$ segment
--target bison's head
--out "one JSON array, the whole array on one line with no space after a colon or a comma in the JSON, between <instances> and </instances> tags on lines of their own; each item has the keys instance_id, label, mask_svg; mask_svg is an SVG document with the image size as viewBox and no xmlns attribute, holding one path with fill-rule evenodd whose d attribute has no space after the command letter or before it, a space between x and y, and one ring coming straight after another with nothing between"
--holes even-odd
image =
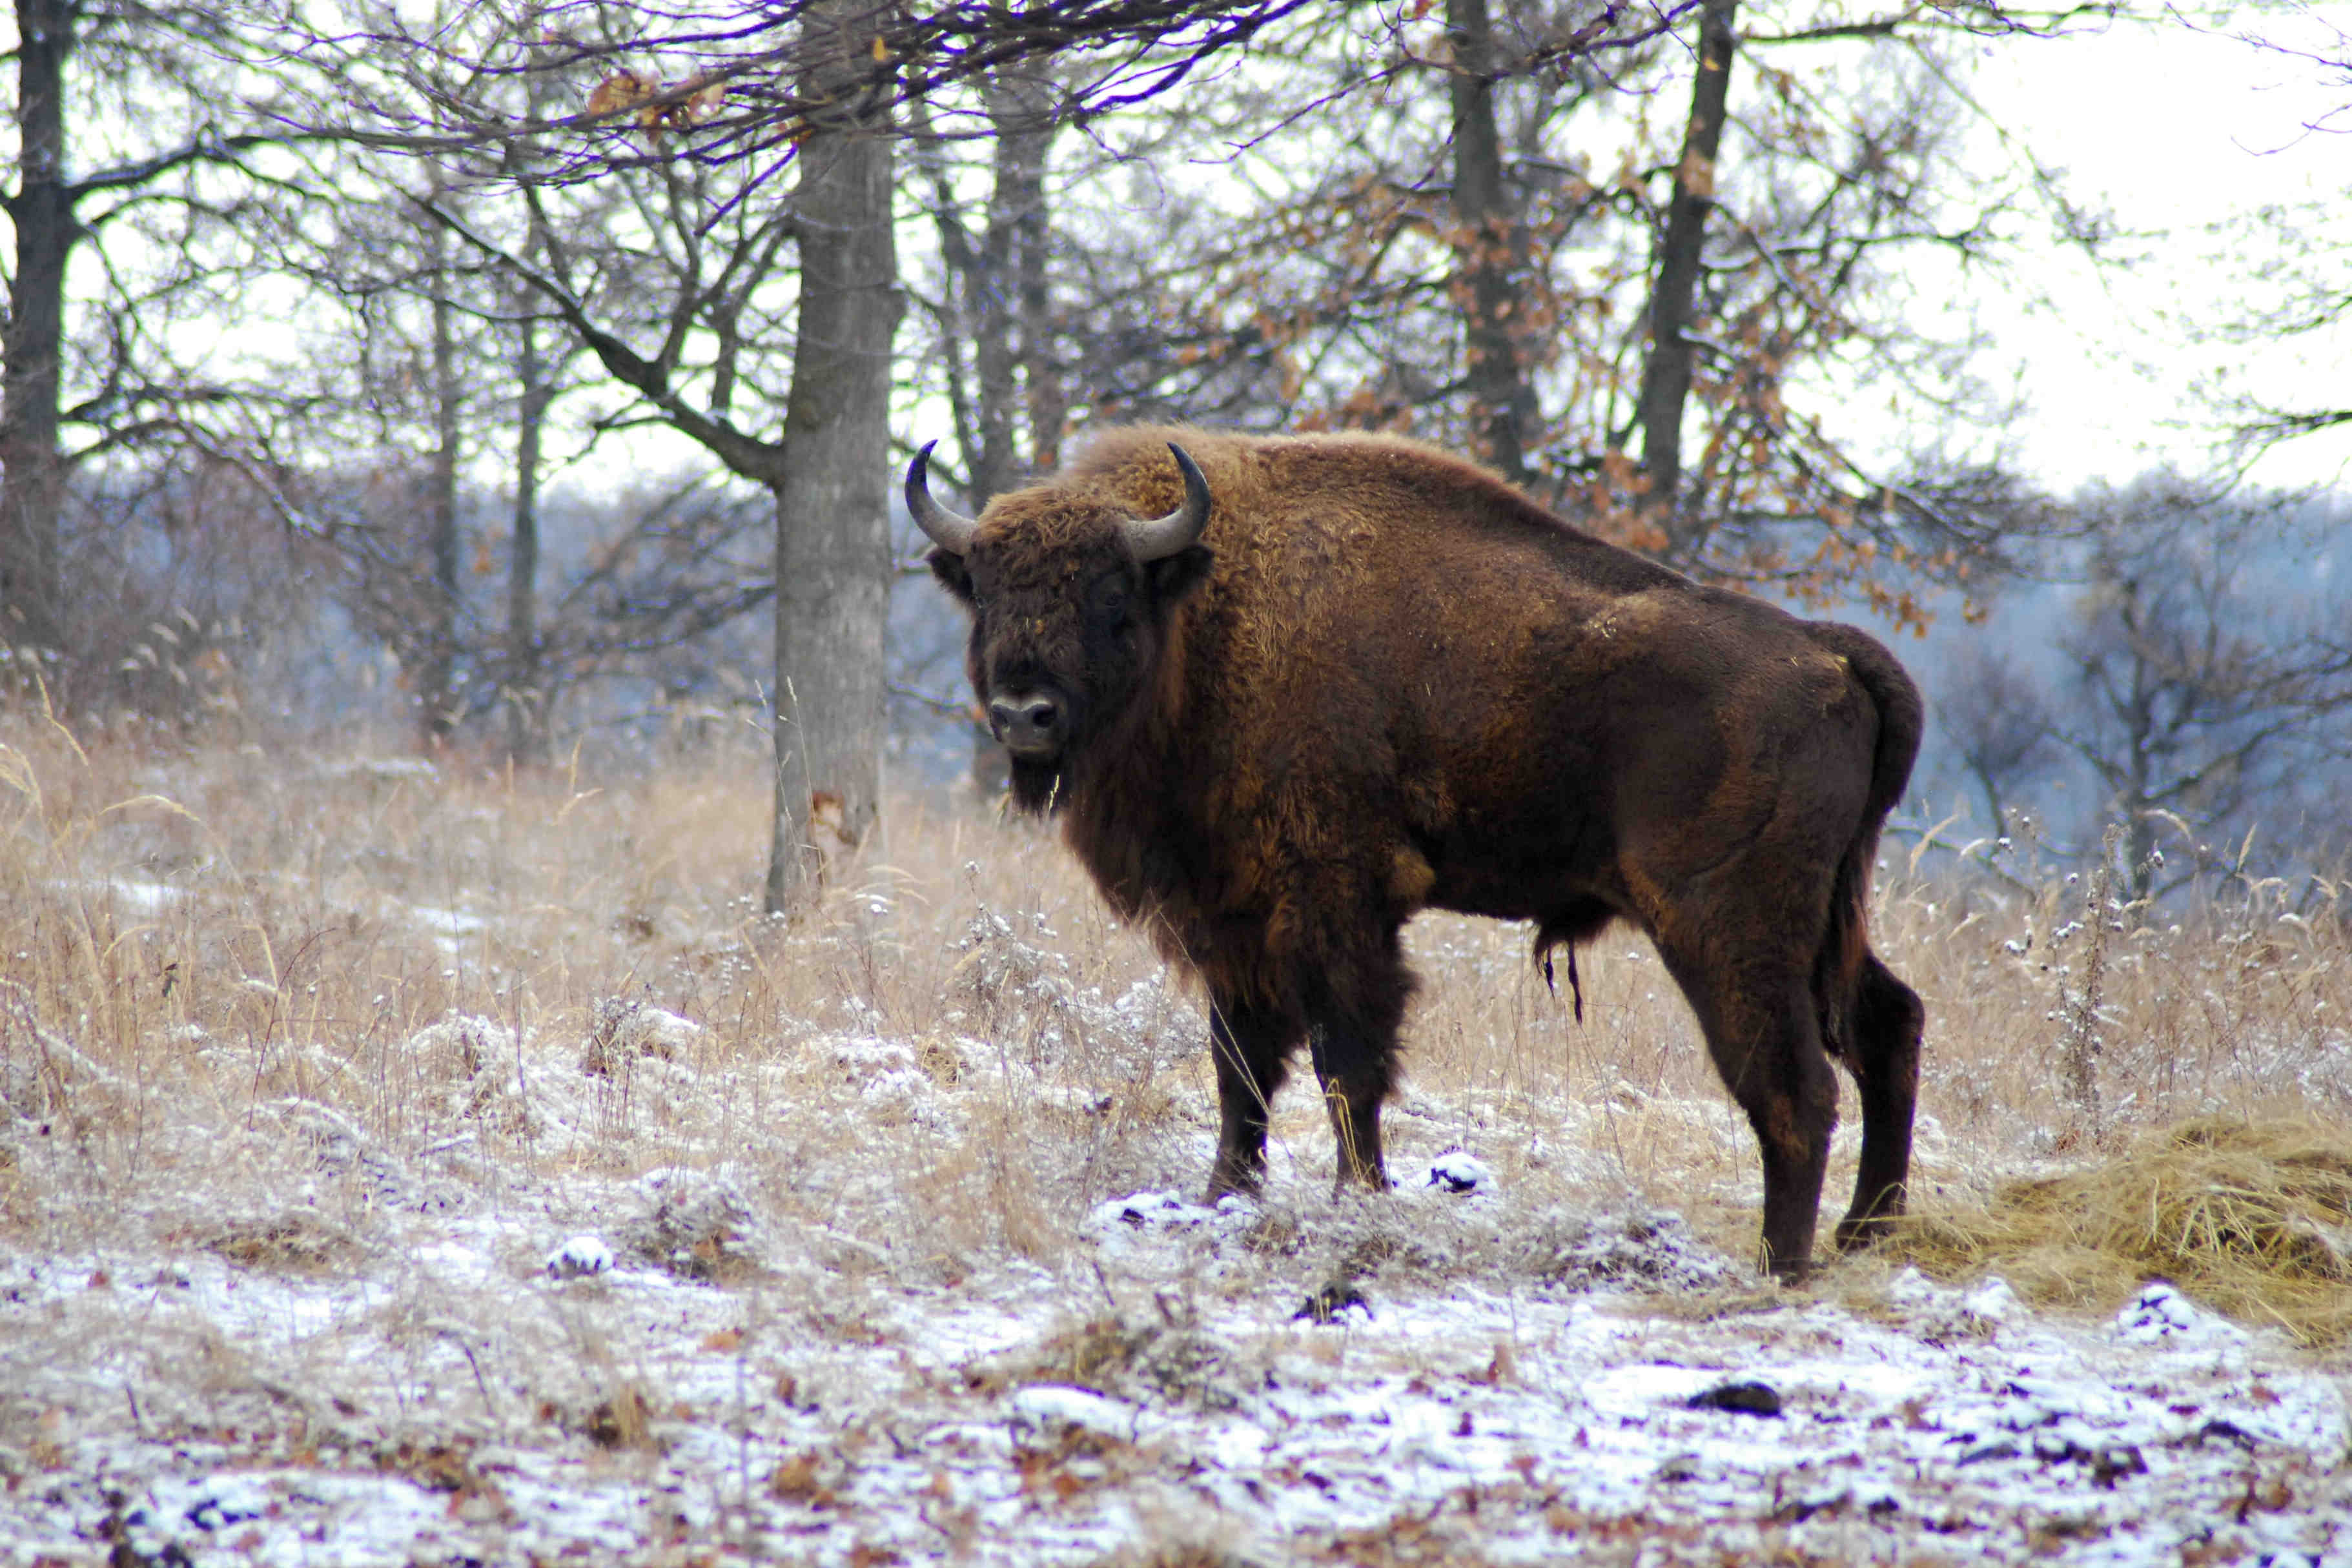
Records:
<instances>
[{"instance_id":1,"label":"bison's head","mask_svg":"<svg viewBox=\"0 0 2352 1568\"><path fill-rule=\"evenodd\" d=\"M1182 503L1164 517L1139 519L1116 507L1102 493L1051 484L1001 497L976 520L952 513L930 497L927 486L928 444L909 465L905 494L911 515L936 546L928 558L933 572L973 613L966 668L992 730L1011 753L1014 799L1029 810L1044 810L1056 800L1069 765L1115 729L1145 700L1178 603L1207 576L1212 553L1199 543L1212 510L1207 483L1188 454L1170 444L1185 488Z\"/></svg>"}]
</instances>

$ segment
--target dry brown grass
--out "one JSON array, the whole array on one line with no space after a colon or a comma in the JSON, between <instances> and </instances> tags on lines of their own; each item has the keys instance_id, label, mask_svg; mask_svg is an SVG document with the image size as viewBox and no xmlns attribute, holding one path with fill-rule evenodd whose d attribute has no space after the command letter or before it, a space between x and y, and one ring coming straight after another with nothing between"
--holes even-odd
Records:
<instances>
[{"instance_id":1,"label":"dry brown grass","mask_svg":"<svg viewBox=\"0 0 2352 1568\"><path fill-rule=\"evenodd\" d=\"M26 1247L68 1250L131 1219L184 1236L303 1234L287 1206L352 1224L373 1183L448 1179L494 1187L504 1171L595 1181L709 1170L768 1226L790 1227L827 1270L951 1281L998 1259L1063 1257L1085 1207L1107 1196L1201 1180L1214 1121L1197 1004L1106 911L1051 835L965 802L902 798L875 843L835 864L823 906L789 925L757 913L767 799L761 759L745 751L600 777L363 760L342 749L215 748L79 736L19 714L0 718L0 1220ZM2053 1161L2109 1166L2138 1134L2193 1118L2208 1127L2297 1116L2323 1140L2352 1123L2352 953L2341 890L2255 888L2183 924L2133 922L2104 936L2099 1117L2062 1103L2056 1063L2083 944L2080 891L2055 878L1961 888L1918 874L1891 851L1876 917L1879 946L1927 998L1930 1019L1920 1143L1920 1207L1957 1218ZM1436 915L1408 933L1425 986L1408 1026L1407 1085L1391 1122L1400 1175L1455 1143L1475 1145L1522 1207L1630 1198L1671 1207L1735 1256L1753 1245L1755 1144L1715 1081L1678 995L1640 938L1615 931L1582 956L1585 1021L1530 967L1522 930ZM1277 1102L1275 1141L1297 1174L1276 1193L1316 1228L1332 1158L1319 1106L1295 1089ZM686 1032L631 1032L648 1007L695 1020ZM1837 1201L1852 1176L1849 1125L1831 1180ZM69 1160L23 1158L42 1139L70 1145Z\"/></svg>"},{"instance_id":2,"label":"dry brown grass","mask_svg":"<svg viewBox=\"0 0 2352 1568\"><path fill-rule=\"evenodd\" d=\"M2104 1308L2151 1278L2162 1278L2246 1322L2276 1323L2305 1344L2333 1344L2352 1335L2352 1137L2344 1127L2305 1120L2249 1122L2204 1116L2144 1134L2120 1150L2065 1174L2008 1183L1987 1204L1928 1211L1903 1228L1886 1248L1890 1256L1949 1278L1996 1270L2032 1300Z\"/></svg>"}]
</instances>

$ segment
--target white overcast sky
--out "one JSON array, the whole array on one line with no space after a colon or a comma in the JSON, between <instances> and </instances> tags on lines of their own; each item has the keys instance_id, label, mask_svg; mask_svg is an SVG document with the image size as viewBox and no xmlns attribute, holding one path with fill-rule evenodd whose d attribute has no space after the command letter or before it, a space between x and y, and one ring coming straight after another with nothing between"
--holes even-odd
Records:
<instances>
[{"instance_id":1,"label":"white overcast sky","mask_svg":"<svg viewBox=\"0 0 2352 1568\"><path fill-rule=\"evenodd\" d=\"M2160 461L2195 471L2210 461L2211 413L2197 397L2198 383L2221 373L2280 404L2352 407L2352 321L2330 335L2263 348L2198 341L2198 329L2214 324L2256 290L2243 259L2270 225L2231 244L2210 229L2275 205L2333 204L2333 246L2312 256L2312 266L2345 279L2352 266L2352 87L2316 64L2176 26L2114 27L2094 36L2011 42L1986 49L1973 84L1981 103L2067 174L2066 187L2081 202L2105 204L2143 259L2127 270L2094 269L2057 254L2035 280L2055 298L2055 309L2022 311L2012 302L1987 301L1982 320L2000 336L1995 358L2013 367L2034 413L2015 434L2015 454L2028 471L2062 490L2089 478L2123 479ZM2261 461L2251 476L2274 485L2352 484L2352 429L2303 439ZM2334 29L2352 27L2352 4L2257 20L2274 37L2342 55ZM2305 128L2333 113L2334 131Z\"/></svg>"}]
</instances>

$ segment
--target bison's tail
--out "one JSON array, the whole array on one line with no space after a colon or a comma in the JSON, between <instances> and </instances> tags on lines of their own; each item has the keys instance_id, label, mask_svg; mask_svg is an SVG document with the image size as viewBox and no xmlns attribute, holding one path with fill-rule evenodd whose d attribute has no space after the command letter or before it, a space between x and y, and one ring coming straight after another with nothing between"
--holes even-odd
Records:
<instances>
[{"instance_id":1,"label":"bison's tail","mask_svg":"<svg viewBox=\"0 0 2352 1568\"><path fill-rule=\"evenodd\" d=\"M1919 690L1895 657L1874 640L1856 629L1831 623L1816 623L1809 628L1817 643L1843 658L1876 711L1877 729L1871 779L1863 816L1840 861L1835 875L1828 936L1818 961L1815 988L1826 1047L1849 1058L1850 1028L1868 946L1867 912L1878 842L1884 822L1906 789L1923 735L1925 709Z\"/></svg>"}]
</instances>

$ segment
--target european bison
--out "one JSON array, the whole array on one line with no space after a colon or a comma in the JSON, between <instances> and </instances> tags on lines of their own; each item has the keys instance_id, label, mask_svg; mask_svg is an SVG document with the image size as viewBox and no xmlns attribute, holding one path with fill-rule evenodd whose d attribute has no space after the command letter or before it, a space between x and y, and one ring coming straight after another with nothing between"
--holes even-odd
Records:
<instances>
[{"instance_id":1,"label":"european bison","mask_svg":"<svg viewBox=\"0 0 2352 1568\"><path fill-rule=\"evenodd\" d=\"M1538 955L1589 940L1619 917L1646 932L1695 1010L1716 1063L1762 1145L1764 1265L1787 1279L1808 1270L1837 1099L1832 1055L1856 1077L1864 1121L1856 1194L1836 1239L1853 1246L1901 1212L1908 1167L1923 1008L1867 947L1864 914L1877 835L1911 770L1924 716L1916 687L1870 636L1696 582L1571 527L1477 466L1410 440L1353 434L1276 438L1139 427L1107 433L1055 479L996 498L975 522L933 500L918 455L905 484L936 575L973 613L967 673L1011 761L1017 803L1063 815L1066 838L1112 904L1205 982L1223 1119L1210 1195L1253 1189L1262 1174L1268 1103L1303 1036L1334 1124L1341 1180L1385 1186L1379 1122L1412 979L1400 955L1401 925L1426 906L1535 923Z\"/></svg>"}]
</instances>

